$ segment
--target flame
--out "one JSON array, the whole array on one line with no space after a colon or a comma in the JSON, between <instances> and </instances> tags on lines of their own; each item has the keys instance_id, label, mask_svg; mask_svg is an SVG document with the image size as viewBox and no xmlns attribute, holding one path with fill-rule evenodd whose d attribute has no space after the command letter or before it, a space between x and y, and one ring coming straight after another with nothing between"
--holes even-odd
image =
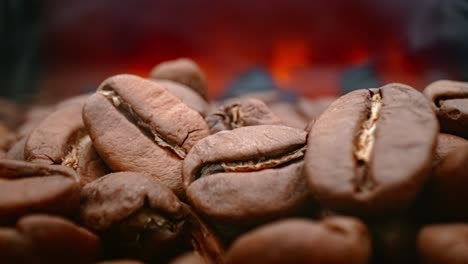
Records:
<instances>
[{"instance_id":1,"label":"flame","mask_svg":"<svg viewBox=\"0 0 468 264\"><path fill-rule=\"evenodd\" d=\"M311 51L310 46L304 39L298 38L293 38L291 39L284 39L276 41L273 46L272 52L271 65L270 67L272 75L280 86L287 86L291 84L292 78L293 73L299 69L311 66Z\"/></svg>"}]
</instances>

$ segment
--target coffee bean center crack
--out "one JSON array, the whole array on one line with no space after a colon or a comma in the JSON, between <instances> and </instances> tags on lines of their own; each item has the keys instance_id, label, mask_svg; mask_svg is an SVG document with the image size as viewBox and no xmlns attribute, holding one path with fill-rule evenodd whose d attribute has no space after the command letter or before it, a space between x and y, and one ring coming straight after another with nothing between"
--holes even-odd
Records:
<instances>
[{"instance_id":1,"label":"coffee bean center crack","mask_svg":"<svg viewBox=\"0 0 468 264\"><path fill-rule=\"evenodd\" d=\"M381 91L379 89L378 92L369 91L371 96L369 106L369 111L368 118L363 122L358 136L354 155L357 163L356 168L355 188L355 192L364 193L370 191L375 187L375 182L369 172L369 166L375 141L375 133L380 115L380 112L383 104Z\"/></svg>"},{"instance_id":2,"label":"coffee bean center crack","mask_svg":"<svg viewBox=\"0 0 468 264\"><path fill-rule=\"evenodd\" d=\"M79 156L81 152L86 146L87 145L91 143L91 140L88 134L82 130L78 130L71 138L69 146L69 150L65 156L63 157L61 165L63 165L74 169L74 170L78 169L79 163L78 165Z\"/></svg>"},{"instance_id":3,"label":"coffee bean center crack","mask_svg":"<svg viewBox=\"0 0 468 264\"><path fill-rule=\"evenodd\" d=\"M145 132L144 135L151 135L152 140L158 145L163 148L167 148L171 149L174 153L182 159L184 159L187 153L183 148L175 143L171 142L160 134L155 130L148 124L142 120L140 116L135 113L131 105L126 102L113 90L102 90L98 92L109 99L118 110L128 117L131 122ZM183 142L188 138L189 134L195 132L191 130L187 135Z\"/></svg>"},{"instance_id":4,"label":"coffee bean center crack","mask_svg":"<svg viewBox=\"0 0 468 264\"><path fill-rule=\"evenodd\" d=\"M202 177L222 172L246 172L259 171L265 169L275 168L300 159L303 157L307 147L303 146L295 150L287 153L280 156L268 157L262 157L258 159L242 161L236 161L222 162L207 164L200 169L199 173L199 177Z\"/></svg>"},{"instance_id":5,"label":"coffee bean center crack","mask_svg":"<svg viewBox=\"0 0 468 264\"><path fill-rule=\"evenodd\" d=\"M238 128L243 126L242 118L242 114L240 110L241 107L239 105L235 105L226 109L226 114L224 117L224 123L231 129L233 129Z\"/></svg>"}]
</instances>

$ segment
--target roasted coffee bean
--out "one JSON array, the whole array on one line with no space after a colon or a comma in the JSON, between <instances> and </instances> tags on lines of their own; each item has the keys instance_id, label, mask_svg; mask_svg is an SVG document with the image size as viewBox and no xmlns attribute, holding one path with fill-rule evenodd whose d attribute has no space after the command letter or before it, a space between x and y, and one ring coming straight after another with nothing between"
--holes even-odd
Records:
<instances>
[{"instance_id":1,"label":"roasted coffee bean","mask_svg":"<svg viewBox=\"0 0 468 264\"><path fill-rule=\"evenodd\" d=\"M348 217L331 217L318 222L302 219L291 219L269 224L258 228L240 237L233 245L227 253L225 259L225 264L257 263L255 264L306 263L325 263L329 264L348 263L368 263L371 253L371 242L366 226L357 219Z\"/></svg>"},{"instance_id":2,"label":"roasted coffee bean","mask_svg":"<svg viewBox=\"0 0 468 264\"><path fill-rule=\"evenodd\" d=\"M224 130L231 130L239 127L261 125L271 125L280 124L279 118L260 100L252 98L234 98L225 101L207 115L205 119L210 129L211 133L215 133Z\"/></svg>"},{"instance_id":3,"label":"roasted coffee bean","mask_svg":"<svg viewBox=\"0 0 468 264\"><path fill-rule=\"evenodd\" d=\"M202 115L204 117L209 107L207 101L196 92L183 84L168 80L154 80L156 83L165 88L171 93L181 100L185 104Z\"/></svg>"},{"instance_id":4,"label":"roasted coffee bean","mask_svg":"<svg viewBox=\"0 0 468 264\"><path fill-rule=\"evenodd\" d=\"M14 132L5 125L4 124L0 122L0 150L5 151L7 151L10 147L16 140L16 136Z\"/></svg>"},{"instance_id":5,"label":"roasted coffee bean","mask_svg":"<svg viewBox=\"0 0 468 264\"><path fill-rule=\"evenodd\" d=\"M308 192L305 179L302 175L303 157L305 151L306 137L305 131L284 126L263 125L257 126L242 127L229 131L222 131L200 140L189 153L185 159L183 175L189 201L197 211L211 220L224 223L243 224L252 224L289 214L304 205L308 199Z\"/></svg>"},{"instance_id":6,"label":"roasted coffee bean","mask_svg":"<svg viewBox=\"0 0 468 264\"><path fill-rule=\"evenodd\" d=\"M207 98L206 83L205 76L203 72L196 63L189 59L185 58L181 58L176 60L168 61L164 62L157 65L151 70L150 77L151 79L164 80L169 80L177 82L185 85L191 88L195 91L205 99Z\"/></svg>"},{"instance_id":7,"label":"roasted coffee bean","mask_svg":"<svg viewBox=\"0 0 468 264\"><path fill-rule=\"evenodd\" d=\"M410 87L398 84L391 84L377 89L357 90L341 97L329 106L316 122L308 138L308 148L305 158L305 172L308 178L310 190L314 196L324 206L342 212L361 215L374 214L387 214L404 209L410 206L423 185L428 175L436 143L438 132L437 120L429 103L423 95Z\"/></svg>"},{"instance_id":8,"label":"roasted coffee bean","mask_svg":"<svg viewBox=\"0 0 468 264\"><path fill-rule=\"evenodd\" d=\"M100 248L100 241L98 237L85 229L80 227L65 219L59 217L46 215L30 215L22 218L18 221L15 228L11 227L0 227L0 262L5 264L10 263L88 263L97 259Z\"/></svg>"},{"instance_id":9,"label":"roasted coffee bean","mask_svg":"<svg viewBox=\"0 0 468 264\"><path fill-rule=\"evenodd\" d=\"M169 258L189 249L189 238L191 238L199 254L208 260L216 260L220 258L223 248L210 229L199 219L193 213L190 208L180 202L171 190L152 177L137 173L122 172L107 175L85 186L81 195L81 208L80 213L83 223L90 229L102 234L108 246L107 253L118 257L130 256L148 260L162 258Z\"/></svg>"},{"instance_id":10,"label":"roasted coffee bean","mask_svg":"<svg viewBox=\"0 0 468 264\"><path fill-rule=\"evenodd\" d=\"M462 144L462 145L448 153L444 159L433 169L433 173L425 188L421 202L424 209L423 214L433 221L435 220L440 221L468 221L468 204L462 201L468 200L468 144Z\"/></svg>"},{"instance_id":11,"label":"roasted coffee bean","mask_svg":"<svg viewBox=\"0 0 468 264\"><path fill-rule=\"evenodd\" d=\"M424 93L428 99L432 102L432 106L436 113L440 124L440 131L460 136L468 139L468 83L451 81L438 81L431 84L425 88Z\"/></svg>"},{"instance_id":12,"label":"roasted coffee bean","mask_svg":"<svg viewBox=\"0 0 468 264\"><path fill-rule=\"evenodd\" d=\"M170 264L206 264L206 263L202 257L200 256L195 252L190 252L192 253L187 253L183 255L178 257L170 262Z\"/></svg>"},{"instance_id":13,"label":"roasted coffee bean","mask_svg":"<svg viewBox=\"0 0 468 264\"><path fill-rule=\"evenodd\" d=\"M103 235L107 243L113 246L107 250L113 252L119 257L129 256L147 259L162 257L166 254L173 255L173 250L184 250L184 235L186 227L185 218L188 213L175 195L166 187L161 184L154 178L137 173L122 172L107 175L84 186L81 195L81 204L80 217L85 226ZM180 244L178 249L176 244ZM130 255L120 255L126 253Z\"/></svg>"},{"instance_id":14,"label":"roasted coffee bean","mask_svg":"<svg viewBox=\"0 0 468 264\"><path fill-rule=\"evenodd\" d=\"M23 113L21 110L21 106L14 102L5 98L0 98L0 122L3 122L8 128L13 129L17 127L23 120Z\"/></svg>"},{"instance_id":15,"label":"roasted coffee bean","mask_svg":"<svg viewBox=\"0 0 468 264\"><path fill-rule=\"evenodd\" d=\"M433 168L439 164L448 154L449 153L455 149L463 145L468 143L468 141L463 138L449 134L441 133L438 136L436 149L432 164Z\"/></svg>"},{"instance_id":16,"label":"roasted coffee bean","mask_svg":"<svg viewBox=\"0 0 468 264\"><path fill-rule=\"evenodd\" d=\"M324 110L333 102L338 98L332 97L322 97L324 98L312 99L304 98L300 98L297 103L297 111L302 115L308 120L317 119Z\"/></svg>"},{"instance_id":17,"label":"roasted coffee bean","mask_svg":"<svg viewBox=\"0 0 468 264\"><path fill-rule=\"evenodd\" d=\"M115 171L130 171L141 172L153 176L170 188L178 195L182 195L183 191L181 176L182 161L187 153L196 142L209 134L209 130L202 117L161 86L149 80L130 75L119 75L110 78L103 82L96 93L86 103L83 110L83 116L85 124L97 151L109 167Z\"/></svg>"},{"instance_id":18,"label":"roasted coffee bean","mask_svg":"<svg viewBox=\"0 0 468 264\"><path fill-rule=\"evenodd\" d=\"M33 106L33 107L29 109L25 115L25 120L17 130L17 134L19 138L23 138L29 136L30 133L46 118L52 113L56 110L54 106Z\"/></svg>"},{"instance_id":19,"label":"roasted coffee bean","mask_svg":"<svg viewBox=\"0 0 468 264\"><path fill-rule=\"evenodd\" d=\"M10 222L25 214L34 213L46 213L66 215L76 212L79 204L79 196L80 188L78 178L73 170L62 166L35 164L21 161L5 160L0 160L0 222Z\"/></svg>"},{"instance_id":20,"label":"roasted coffee bean","mask_svg":"<svg viewBox=\"0 0 468 264\"><path fill-rule=\"evenodd\" d=\"M25 159L24 154L24 150L27 138L28 137L23 137L12 145L6 154L6 158L8 159L24 161Z\"/></svg>"},{"instance_id":21,"label":"roasted coffee bean","mask_svg":"<svg viewBox=\"0 0 468 264\"><path fill-rule=\"evenodd\" d=\"M422 264L457 264L468 263L468 224L459 224L455 223L453 224L430 225L423 228L420 232L418 238L418 250Z\"/></svg>"},{"instance_id":22,"label":"roasted coffee bean","mask_svg":"<svg viewBox=\"0 0 468 264\"><path fill-rule=\"evenodd\" d=\"M30 134L25 144L24 155L26 160L37 163L54 164L59 164L70 167L77 171L82 185L83 185L108 173L110 171L96 152L89 136L85 130L82 118L82 108L87 97L80 96L80 97L70 99L59 107L39 124Z\"/></svg>"},{"instance_id":23,"label":"roasted coffee bean","mask_svg":"<svg viewBox=\"0 0 468 264\"><path fill-rule=\"evenodd\" d=\"M294 104L283 102L278 102L269 105L270 108L276 116L280 119L281 123L287 126L295 128L304 129L305 129L307 125L309 120L298 112L296 107Z\"/></svg>"}]
</instances>

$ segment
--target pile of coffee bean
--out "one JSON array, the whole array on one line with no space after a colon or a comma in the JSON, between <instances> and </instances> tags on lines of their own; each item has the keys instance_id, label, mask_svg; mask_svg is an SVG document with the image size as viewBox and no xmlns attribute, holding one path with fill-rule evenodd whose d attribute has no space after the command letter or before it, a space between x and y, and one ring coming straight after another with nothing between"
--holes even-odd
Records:
<instances>
[{"instance_id":1,"label":"pile of coffee bean","mask_svg":"<svg viewBox=\"0 0 468 264\"><path fill-rule=\"evenodd\" d=\"M379 88L355 90L338 98L300 99L293 103L282 99L276 91L249 94L219 102L208 102L204 74L196 63L185 58L158 64L147 78L126 74L113 76L103 81L94 93L71 98L54 105L23 107L7 101L1 101L0 120L0 263L322 263L468 263L468 83L440 81L431 84L422 92L402 84L389 84Z\"/></svg>"}]
</instances>

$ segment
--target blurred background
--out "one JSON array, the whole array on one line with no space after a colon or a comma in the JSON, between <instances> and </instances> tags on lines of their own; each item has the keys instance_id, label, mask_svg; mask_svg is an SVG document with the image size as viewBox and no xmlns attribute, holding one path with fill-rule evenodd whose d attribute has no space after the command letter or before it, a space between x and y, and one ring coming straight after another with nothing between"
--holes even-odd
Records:
<instances>
[{"instance_id":1,"label":"blurred background","mask_svg":"<svg viewBox=\"0 0 468 264\"><path fill-rule=\"evenodd\" d=\"M209 96L216 99L228 93L232 87L242 83L248 88L249 84L238 80L265 80L272 85L293 93L310 97L336 95L356 89L374 87L391 82L402 82L421 90L430 82L440 79L468 80L468 0L329 0L325 1L287 0L252 1L248 0L158 0L113 1L109 0L1 0L0 5L0 57L0 96L23 100L54 102L65 97L94 90L106 77L120 73L131 73L146 77L153 66L163 61L186 56L197 61L206 72L209 83Z\"/></svg>"}]
</instances>

